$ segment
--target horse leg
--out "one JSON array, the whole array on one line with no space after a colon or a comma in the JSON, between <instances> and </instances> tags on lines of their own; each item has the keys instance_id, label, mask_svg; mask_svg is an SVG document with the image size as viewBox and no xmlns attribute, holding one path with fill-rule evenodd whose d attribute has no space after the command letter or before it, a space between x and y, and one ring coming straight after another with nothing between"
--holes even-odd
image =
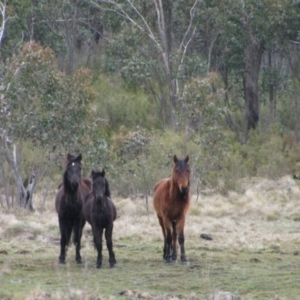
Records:
<instances>
[{"instance_id":1,"label":"horse leg","mask_svg":"<svg viewBox=\"0 0 300 300\"><path fill-rule=\"evenodd\" d=\"M81 219L74 224L74 243L76 251L76 254L75 259L78 264L80 264L82 263L81 254L80 256L81 241L82 231L83 225L82 227L83 220Z\"/></svg>"},{"instance_id":2,"label":"horse leg","mask_svg":"<svg viewBox=\"0 0 300 300\"><path fill-rule=\"evenodd\" d=\"M158 216L157 216L159 221L160 227L161 225L164 240L163 255L163 259L166 259L166 235L164 227L162 218Z\"/></svg>"},{"instance_id":3,"label":"horse leg","mask_svg":"<svg viewBox=\"0 0 300 300\"><path fill-rule=\"evenodd\" d=\"M172 250L171 248L172 252L172 260L173 262L177 262L177 233L176 222L172 222Z\"/></svg>"},{"instance_id":4,"label":"horse leg","mask_svg":"<svg viewBox=\"0 0 300 300\"><path fill-rule=\"evenodd\" d=\"M95 267L99 269L100 267L101 269L102 261L102 242L103 228L93 228L94 240L95 245L97 250L97 259Z\"/></svg>"},{"instance_id":5,"label":"horse leg","mask_svg":"<svg viewBox=\"0 0 300 300\"><path fill-rule=\"evenodd\" d=\"M166 220L164 220L164 225L166 236L166 252L165 259L167 264L168 264L172 263L171 258L172 240L172 225L170 221Z\"/></svg>"},{"instance_id":6,"label":"horse leg","mask_svg":"<svg viewBox=\"0 0 300 300\"><path fill-rule=\"evenodd\" d=\"M59 263L61 264L65 264L66 250L70 240L72 229L70 222L62 220L63 219L59 218L59 224L61 236L60 243L60 248Z\"/></svg>"},{"instance_id":7,"label":"horse leg","mask_svg":"<svg viewBox=\"0 0 300 300\"><path fill-rule=\"evenodd\" d=\"M112 235L113 229L113 224L112 224L108 226L105 231L105 235L106 243L109 254L109 259L110 267L113 268L116 263L115 255L113 251Z\"/></svg>"},{"instance_id":8,"label":"horse leg","mask_svg":"<svg viewBox=\"0 0 300 300\"><path fill-rule=\"evenodd\" d=\"M189 262L186 257L184 244L185 240L184 235L184 230L185 218L182 218L179 223L178 222L177 229L179 234L178 235L178 240L180 247L181 256L181 260L182 264L184 264L188 265L189 263Z\"/></svg>"}]
</instances>

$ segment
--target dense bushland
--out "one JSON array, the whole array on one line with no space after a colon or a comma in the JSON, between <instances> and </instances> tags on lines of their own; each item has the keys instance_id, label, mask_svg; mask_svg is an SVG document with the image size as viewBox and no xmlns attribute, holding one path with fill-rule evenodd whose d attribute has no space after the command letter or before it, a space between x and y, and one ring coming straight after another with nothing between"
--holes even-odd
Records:
<instances>
[{"instance_id":1,"label":"dense bushland","mask_svg":"<svg viewBox=\"0 0 300 300\"><path fill-rule=\"evenodd\" d=\"M157 1L150 2L138 1L120 5L121 1L78 1L55 2L26 0L21 3L17 1L3 2L1 36L0 104L1 108L0 128L1 134L0 162L1 166L0 206L12 205L11 193L16 195L15 204L21 205L28 190L26 181L36 177L36 189L55 189L61 179L63 157L68 152L82 152L84 159L84 173L87 177L92 168L106 168L114 194L127 197L150 196L156 180L169 175L173 155L183 156L189 153L193 172L192 193L219 191L225 195L231 190L241 191L240 180L258 176L276 178L286 175L291 176L299 172L299 72L298 25L300 12L298 3L247 0L243 2L225 1L168 1L160 6Z\"/></svg>"}]
</instances>

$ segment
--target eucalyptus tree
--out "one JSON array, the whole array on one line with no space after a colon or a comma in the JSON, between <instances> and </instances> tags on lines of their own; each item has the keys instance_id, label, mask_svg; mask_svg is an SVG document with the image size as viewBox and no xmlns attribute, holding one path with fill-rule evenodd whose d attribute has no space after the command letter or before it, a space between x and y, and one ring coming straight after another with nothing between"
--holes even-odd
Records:
<instances>
[{"instance_id":1,"label":"eucalyptus tree","mask_svg":"<svg viewBox=\"0 0 300 300\"><path fill-rule=\"evenodd\" d=\"M176 126L176 111L178 107L178 99L183 86L183 77L185 62L191 41L195 38L197 30L194 17L198 13L197 8L199 4L199 0L177 1L170 1L154 0L150 1L112 0L86 0L102 12L105 32L109 37L105 52L104 69L112 71L119 71L130 85L142 85L151 93L158 105L163 125Z\"/></svg>"},{"instance_id":2,"label":"eucalyptus tree","mask_svg":"<svg viewBox=\"0 0 300 300\"><path fill-rule=\"evenodd\" d=\"M55 62L55 56L51 48L45 48L34 42L28 42L22 49L19 54L12 57L5 66L1 78L1 88L0 95L1 99L0 126L2 141L1 150L12 172L16 187L18 204L22 207L27 207L29 198L34 191L36 180L44 169L40 169L40 174L35 174L39 170L34 170L30 177L34 182L26 188L23 183L22 176L29 170L21 170L22 162L22 151L25 141L30 142L33 146L44 150L45 156L51 154L63 154L67 151L74 152L81 152L91 145L90 138L94 136L97 129L93 117L93 112L90 105L94 98L94 94L89 91L88 85L89 71L81 69L72 76L59 72ZM44 167L48 164L45 159Z\"/></svg>"},{"instance_id":3,"label":"eucalyptus tree","mask_svg":"<svg viewBox=\"0 0 300 300\"><path fill-rule=\"evenodd\" d=\"M101 15L97 14L97 9L93 8L85 1L68 0L64 1L48 0L10 0L6 6L7 16L12 19L6 25L5 34L3 40L3 46L0 54L3 59L12 55L25 42L34 40L44 46L49 47L54 51L58 58L60 69L70 73L74 72L78 67L89 66L91 56L100 38L102 31Z\"/></svg>"},{"instance_id":4,"label":"eucalyptus tree","mask_svg":"<svg viewBox=\"0 0 300 300\"><path fill-rule=\"evenodd\" d=\"M0 15L1 19L0 32L0 46L1 48L1 43L4 36L4 33L7 21L8 21L8 19L6 11L7 3L6 5L6 0L2 1L4 2L0 1Z\"/></svg>"},{"instance_id":5,"label":"eucalyptus tree","mask_svg":"<svg viewBox=\"0 0 300 300\"><path fill-rule=\"evenodd\" d=\"M260 119L259 78L261 70L263 54L269 51L277 52L279 48L283 49L291 39L297 39L299 24L299 6L292 3L292 1L286 0L273 1L271 0L240 0L242 1L228 0L221 1L215 0L204 0L201 7L207 12L201 15L202 21L206 20L207 27L200 27L200 30L208 35L211 31L215 37L214 46L211 53L212 60L212 69L222 72L226 88L229 89L230 85L228 74L235 74L244 80L241 81L243 92L243 97L245 101L245 122L246 130L255 129ZM209 49L210 44L205 47Z\"/></svg>"}]
</instances>

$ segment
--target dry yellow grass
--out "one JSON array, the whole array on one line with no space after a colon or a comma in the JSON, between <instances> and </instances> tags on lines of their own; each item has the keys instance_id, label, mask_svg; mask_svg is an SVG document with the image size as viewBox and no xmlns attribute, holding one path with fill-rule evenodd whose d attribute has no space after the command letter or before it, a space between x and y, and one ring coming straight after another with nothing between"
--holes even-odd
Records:
<instances>
[{"instance_id":1,"label":"dry yellow grass","mask_svg":"<svg viewBox=\"0 0 300 300\"><path fill-rule=\"evenodd\" d=\"M253 256L255 253L288 253L294 260L300 252L300 182L296 181L289 177L284 177L276 181L269 180L262 178L257 178L241 183L241 188L244 192L240 194L231 191L227 196L216 194L201 195L196 202L196 196L192 196L192 203L187 219L185 231L187 256L191 261L191 270L202 269L198 275L205 290L206 299L212 298L216 299L220 291L215 285L213 278L217 262L220 269L224 258L217 258L216 254L220 251L228 262L236 253L251 252L252 263L262 259ZM12 277L15 271L14 262L14 254L18 257L26 256L26 252L37 258L40 254L42 259L50 257L50 261L57 260L59 249L59 232L56 214L54 210L54 199L55 191L48 194L44 212L39 213L39 204L34 214L20 210L0 210L0 282L7 277ZM133 253L150 251L149 258L150 263L149 270L156 263L160 264L162 253L162 234L150 200L148 213L144 199L124 199L114 198L119 216L115 223L113 238L116 246L116 256L128 255L123 248L131 249L126 260L136 263L144 264ZM49 295L47 291L36 287L23 296L27 299L99 299L91 295L91 291L70 286L68 296L61 292L59 287ZM154 295L149 288L140 285L141 293L126 288L123 294L108 296L104 299L153 299ZM82 244L82 256L88 256L92 264L96 254L93 247L90 227L87 223L84 229ZM242 299L260 299L253 297L257 294L250 289L237 287L229 293L246 295ZM156 299L179 299L178 290L173 296L168 290L165 296L155 295ZM287 299L284 289L270 298L264 299ZM184 291L185 298L192 299L198 299L197 294L192 290L188 293ZM72 245L68 252L68 261L73 265L74 249ZM202 232L212 236L212 241L204 240L199 237ZM6 295L0 286L0 299ZM35 195L34 202L39 203L39 195ZM233 264L232 268L238 267L241 271L242 267ZM18 296L10 298L6 299L23 299ZM288 299L298 299L296 294ZM107 255L105 247L103 255ZM148 276L146 270L143 276ZM85 269L90 267L86 264Z\"/></svg>"}]
</instances>

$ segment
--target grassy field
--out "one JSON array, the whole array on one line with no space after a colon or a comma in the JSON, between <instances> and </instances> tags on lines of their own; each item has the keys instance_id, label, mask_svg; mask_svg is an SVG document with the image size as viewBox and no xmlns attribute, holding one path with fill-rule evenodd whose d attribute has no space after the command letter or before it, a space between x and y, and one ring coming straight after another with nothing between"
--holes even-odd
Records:
<instances>
[{"instance_id":1,"label":"grassy field","mask_svg":"<svg viewBox=\"0 0 300 300\"><path fill-rule=\"evenodd\" d=\"M116 268L110 270L108 262L108 254L105 248L103 266L100 270L94 268L96 253L93 246L90 226L86 224L82 241L82 256L85 262L81 265L76 265L74 246L69 247L66 265L58 265L59 243L59 232L57 218L54 208L54 191L47 201L45 213L18 211L0 210L0 299L12 300L27 299L76 299L80 300L113 299L272 299L300 299L300 183L286 176L276 181L256 178L241 185L241 193L230 193L226 196L206 193L193 198L186 225L186 251L190 262L188 266L179 264L165 265L162 259L162 238L160 229L150 201L148 213L145 204L145 200L114 199L118 209L119 218L115 221L114 236L114 245L117 262ZM201 232L211 235L213 240L200 239ZM38 194L34 200L38 207Z\"/></svg>"}]
</instances>

